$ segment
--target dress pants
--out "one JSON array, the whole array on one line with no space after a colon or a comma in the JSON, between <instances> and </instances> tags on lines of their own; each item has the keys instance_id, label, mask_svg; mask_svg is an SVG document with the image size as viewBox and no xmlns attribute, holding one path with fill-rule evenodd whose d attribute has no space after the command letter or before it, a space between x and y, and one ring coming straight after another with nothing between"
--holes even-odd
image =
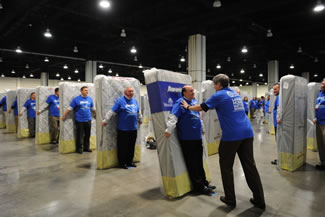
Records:
<instances>
[{"instance_id":1,"label":"dress pants","mask_svg":"<svg viewBox=\"0 0 325 217\"><path fill-rule=\"evenodd\" d=\"M191 182L193 186L194 190L199 191L203 189L204 187L208 185L208 181L206 179L205 173L203 165L203 151L202 140L180 140L181 147L185 162L189 175Z\"/></svg>"},{"instance_id":2,"label":"dress pants","mask_svg":"<svg viewBox=\"0 0 325 217\"><path fill-rule=\"evenodd\" d=\"M60 120L59 117L51 116L49 116L50 128L50 134L51 142L52 142L56 141L57 143L59 136L59 124Z\"/></svg>"},{"instance_id":3,"label":"dress pants","mask_svg":"<svg viewBox=\"0 0 325 217\"><path fill-rule=\"evenodd\" d=\"M30 117L26 118L28 119L28 125L30 136L30 137L34 138L32 137L35 137L35 128L36 118Z\"/></svg>"},{"instance_id":4,"label":"dress pants","mask_svg":"<svg viewBox=\"0 0 325 217\"><path fill-rule=\"evenodd\" d=\"M89 150L91 128L91 121L85 122L77 122L76 120L76 150L79 151L85 150Z\"/></svg>"},{"instance_id":5,"label":"dress pants","mask_svg":"<svg viewBox=\"0 0 325 217\"><path fill-rule=\"evenodd\" d=\"M126 131L118 130L117 139L117 144L118 158L120 166L129 165L133 163L134 154L135 148L135 144L137 136L137 130L130 131Z\"/></svg>"},{"instance_id":6,"label":"dress pants","mask_svg":"<svg viewBox=\"0 0 325 217\"><path fill-rule=\"evenodd\" d=\"M236 153L238 154L245 176L248 186L253 193L254 199L260 204L265 203L264 198L264 194L262 185L259 174L257 170L253 154L253 137L247 139L235 141L221 141L219 148L219 158L222 180L226 199L235 203L236 199L234 186L233 171L233 166Z\"/></svg>"}]
</instances>

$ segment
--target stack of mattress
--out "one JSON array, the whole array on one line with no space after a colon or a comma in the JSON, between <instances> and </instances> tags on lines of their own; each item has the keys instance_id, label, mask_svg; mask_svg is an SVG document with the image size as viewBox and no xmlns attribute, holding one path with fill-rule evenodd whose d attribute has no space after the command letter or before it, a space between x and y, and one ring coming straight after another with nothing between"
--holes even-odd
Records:
<instances>
[{"instance_id":1,"label":"stack of mattress","mask_svg":"<svg viewBox=\"0 0 325 217\"><path fill-rule=\"evenodd\" d=\"M278 150L278 166L282 169L293 171L297 169L305 163L306 155L306 141L307 119L307 80L301 77L290 75L288 75L281 78L280 83L280 99L278 117L282 120L282 124L278 124L277 140Z\"/></svg>"},{"instance_id":2,"label":"stack of mattress","mask_svg":"<svg viewBox=\"0 0 325 217\"><path fill-rule=\"evenodd\" d=\"M307 147L309 150L316 151L318 150L317 146L316 133L316 126L313 122L313 121L315 118L315 107L316 99L319 93L321 85L320 83L312 82L308 84L308 88L307 105Z\"/></svg>"},{"instance_id":3,"label":"stack of mattress","mask_svg":"<svg viewBox=\"0 0 325 217\"><path fill-rule=\"evenodd\" d=\"M265 110L265 124L268 125L270 116L268 112L268 111ZM266 92L265 95L265 105L267 102L267 98L270 94L270 92Z\"/></svg>"},{"instance_id":4,"label":"stack of mattress","mask_svg":"<svg viewBox=\"0 0 325 217\"><path fill-rule=\"evenodd\" d=\"M274 107L275 103L276 97L273 93L273 91L271 88L270 93L270 101L269 112L270 110L269 117L269 123L268 121L269 132L271 135L275 135L274 121L273 114Z\"/></svg>"},{"instance_id":5,"label":"stack of mattress","mask_svg":"<svg viewBox=\"0 0 325 217\"><path fill-rule=\"evenodd\" d=\"M5 115L7 115L3 112L3 108L1 106L0 111L0 129L2 129L6 128L6 122ZM0 95L0 102L5 95L6 97L6 93L5 92L1 92Z\"/></svg>"},{"instance_id":6,"label":"stack of mattress","mask_svg":"<svg viewBox=\"0 0 325 217\"><path fill-rule=\"evenodd\" d=\"M17 96L18 102L17 100L18 109L18 113L22 112L22 110L26 101L29 100L32 92L35 92L35 89L34 89L21 88L17 89ZM18 120L18 128L17 137L20 138L25 138L29 137L29 132L27 116L27 110L21 114L23 115L19 117Z\"/></svg>"},{"instance_id":7,"label":"stack of mattress","mask_svg":"<svg viewBox=\"0 0 325 217\"><path fill-rule=\"evenodd\" d=\"M218 150L221 137L221 129L216 111L214 110L210 110L207 112L202 112L204 125L205 125L205 136L207 141L208 153L209 156L218 153ZM202 84L202 97L203 101L205 101L211 97L216 91L213 86L213 82L209 80L207 81L203 81Z\"/></svg>"},{"instance_id":8,"label":"stack of mattress","mask_svg":"<svg viewBox=\"0 0 325 217\"><path fill-rule=\"evenodd\" d=\"M90 96L95 104L95 89L93 83L84 83L64 82L59 83L60 93L60 116L62 117L64 113L67 109L74 98L80 95L80 88L84 86L88 86L88 96ZM59 151L61 153L70 153L75 152L76 148L75 139L75 132L74 111L71 111L67 117L65 121L60 120L60 128ZM92 119L90 142L90 149L96 149L96 121L94 117Z\"/></svg>"},{"instance_id":9,"label":"stack of mattress","mask_svg":"<svg viewBox=\"0 0 325 217\"><path fill-rule=\"evenodd\" d=\"M164 193L169 197L178 197L183 195L191 190L191 184L183 157L177 134L177 129L174 130L171 136L167 139L164 135L167 119L175 101L181 96L181 88L187 84L191 84L191 79L189 75L182 74L158 69L144 70L145 79L147 87L151 114L155 133L157 141L157 150L161 171ZM207 179L211 179L207 165L207 152L204 145L204 165Z\"/></svg>"},{"instance_id":10,"label":"stack of mattress","mask_svg":"<svg viewBox=\"0 0 325 217\"><path fill-rule=\"evenodd\" d=\"M15 133L16 131L16 125L15 121L14 112L12 112L9 114L8 112L6 122L7 132L11 133ZM9 108L10 110L13 103L16 98L16 90L10 90L6 92L7 100L7 111L9 111Z\"/></svg>"},{"instance_id":11,"label":"stack of mattress","mask_svg":"<svg viewBox=\"0 0 325 217\"><path fill-rule=\"evenodd\" d=\"M132 87L134 90L134 96L140 107L140 83L136 78L116 77L107 76L101 75L95 76L96 101L97 119L97 169L105 169L114 167L118 166L117 147L117 129L118 117L114 116L110 119L105 127L101 126L102 121L105 117L106 113L111 110L117 99L124 95L124 91L126 87ZM138 134L136 142L134 157L133 161L138 163L141 159L141 135L140 128L138 128Z\"/></svg>"},{"instance_id":12,"label":"stack of mattress","mask_svg":"<svg viewBox=\"0 0 325 217\"><path fill-rule=\"evenodd\" d=\"M36 90L36 111L42 110L47 107L43 112L36 116L36 131L35 143L38 144L49 144L51 141L49 129L49 108L47 103L46 102L49 96L54 94L55 87L37 87Z\"/></svg>"}]
</instances>

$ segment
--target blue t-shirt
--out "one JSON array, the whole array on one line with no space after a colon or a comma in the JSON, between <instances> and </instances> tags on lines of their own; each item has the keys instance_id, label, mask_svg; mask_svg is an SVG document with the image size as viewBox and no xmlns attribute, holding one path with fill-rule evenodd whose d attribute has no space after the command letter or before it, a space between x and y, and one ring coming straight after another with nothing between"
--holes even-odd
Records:
<instances>
[{"instance_id":1,"label":"blue t-shirt","mask_svg":"<svg viewBox=\"0 0 325 217\"><path fill-rule=\"evenodd\" d=\"M16 98L11 107L13 110L14 108L14 116L18 116L18 107L17 98Z\"/></svg>"},{"instance_id":2,"label":"blue t-shirt","mask_svg":"<svg viewBox=\"0 0 325 217\"><path fill-rule=\"evenodd\" d=\"M70 107L74 109L75 115L75 120L78 122L86 122L91 121L91 108L93 108L93 102L91 98L91 97L88 96L84 97L80 95L76 97L75 97L70 104Z\"/></svg>"},{"instance_id":3,"label":"blue t-shirt","mask_svg":"<svg viewBox=\"0 0 325 217\"><path fill-rule=\"evenodd\" d=\"M262 108L264 112L264 109L265 100L261 100L259 103L260 108Z\"/></svg>"},{"instance_id":4,"label":"blue t-shirt","mask_svg":"<svg viewBox=\"0 0 325 217\"><path fill-rule=\"evenodd\" d=\"M249 111L248 102L247 101L243 101L243 105L244 105L245 112L248 112Z\"/></svg>"},{"instance_id":5,"label":"blue t-shirt","mask_svg":"<svg viewBox=\"0 0 325 217\"><path fill-rule=\"evenodd\" d=\"M124 96L123 96L118 99L117 100L112 108L113 112L117 113L118 115L118 127L117 125L118 130L125 131L132 131L137 130L138 119L139 107L137 102L135 98L129 99L128 99Z\"/></svg>"},{"instance_id":6,"label":"blue t-shirt","mask_svg":"<svg viewBox=\"0 0 325 217\"><path fill-rule=\"evenodd\" d=\"M30 118L36 118L36 101L34 100L30 99L26 101L24 105L25 108L26 106L27 112L27 116Z\"/></svg>"},{"instance_id":7,"label":"blue t-shirt","mask_svg":"<svg viewBox=\"0 0 325 217\"><path fill-rule=\"evenodd\" d=\"M251 108L256 108L256 100L252 100L254 99L250 100L250 102L249 103Z\"/></svg>"},{"instance_id":8,"label":"blue t-shirt","mask_svg":"<svg viewBox=\"0 0 325 217\"><path fill-rule=\"evenodd\" d=\"M222 131L222 141L236 141L245 139L249 138L254 137L253 130L245 112L244 106L241 98L239 94L230 88L226 87L218 91L214 94L204 103L210 110L215 108L219 118L220 124Z\"/></svg>"},{"instance_id":9,"label":"blue t-shirt","mask_svg":"<svg viewBox=\"0 0 325 217\"><path fill-rule=\"evenodd\" d=\"M6 112L7 110L7 103L6 96L4 96L1 101L0 104L3 108L3 111Z\"/></svg>"},{"instance_id":10,"label":"blue t-shirt","mask_svg":"<svg viewBox=\"0 0 325 217\"><path fill-rule=\"evenodd\" d=\"M279 96L280 95L276 96L276 99L274 105L273 113L273 117L274 127L277 127L277 111L279 104Z\"/></svg>"},{"instance_id":11,"label":"blue t-shirt","mask_svg":"<svg viewBox=\"0 0 325 217\"><path fill-rule=\"evenodd\" d=\"M315 117L316 115L317 123L320 125L325 125L325 93L321 91L320 92L316 100L316 112Z\"/></svg>"},{"instance_id":12,"label":"blue t-shirt","mask_svg":"<svg viewBox=\"0 0 325 217\"><path fill-rule=\"evenodd\" d=\"M184 109L181 105L181 101L184 100L191 106L199 104L198 103L196 99L191 100L191 101L186 99L183 97L179 99L178 99L173 106L171 113L171 114L175 115L178 119L177 126L178 136L180 140L201 140L202 138L202 126L200 117L200 113L197 111L192 111Z\"/></svg>"},{"instance_id":13,"label":"blue t-shirt","mask_svg":"<svg viewBox=\"0 0 325 217\"><path fill-rule=\"evenodd\" d=\"M59 97L55 95L50 95L47 100L46 102L49 106L49 116L58 117L60 116L59 105Z\"/></svg>"},{"instance_id":14,"label":"blue t-shirt","mask_svg":"<svg viewBox=\"0 0 325 217\"><path fill-rule=\"evenodd\" d=\"M269 99L265 104L264 108L265 112L267 112L268 114L269 110L270 103Z\"/></svg>"}]
</instances>

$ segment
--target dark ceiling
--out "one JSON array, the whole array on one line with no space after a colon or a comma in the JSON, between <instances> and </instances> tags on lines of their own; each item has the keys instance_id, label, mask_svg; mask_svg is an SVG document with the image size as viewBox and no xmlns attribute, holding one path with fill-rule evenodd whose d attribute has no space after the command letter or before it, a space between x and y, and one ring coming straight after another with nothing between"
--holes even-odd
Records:
<instances>
[{"instance_id":1,"label":"dark ceiling","mask_svg":"<svg viewBox=\"0 0 325 217\"><path fill-rule=\"evenodd\" d=\"M79 78L84 79L85 60L94 60L126 64L131 66L104 64L104 69L99 69L98 73L107 74L110 67L115 75L116 71L121 76L133 76L143 81L142 69L137 67L140 63L147 67L156 67L175 71L186 72L186 63L180 63L181 56L186 56L188 37L193 34L202 34L206 36L207 42L207 79L219 72L228 73L232 78L263 82L267 82L267 64L268 60L278 59L280 63L280 76L291 74L301 75L302 72L310 72L312 81L319 81L325 77L325 11L317 13L312 12L317 0L306 0L302 1L290 0L267 1L255 0L248 1L240 0L222 0L222 7L217 8L213 7L213 0L111 0L111 7L108 11L100 8L96 0L1 0L3 7L0 11L0 56L2 60L0 64L0 72L8 76L27 76L32 72L37 78L42 70L50 73L50 78L54 79L57 72L66 79L70 75L75 81ZM72 57L81 59L68 59L50 56L50 62L44 63L45 56L25 53L19 54L4 49L15 50L19 45L22 51ZM136 46L138 62L134 61L134 54L129 53L132 46ZM42 36L48 27L53 35L51 39ZM247 54L241 53L241 48L245 45L249 49ZM272 29L273 37L266 37L267 29ZM120 37L121 29L125 29L127 37ZM64 64L70 65L68 71L62 68ZM74 45L78 47L78 53L73 52ZM245 74L240 74L240 68L245 68ZM294 64L295 69L289 69L290 64ZM299 45L302 49L302 53L297 52ZM30 68L25 70L25 64L29 64ZM74 73L75 68L79 69L79 74ZM217 64L221 64L221 69L216 69ZM12 69L16 70L16 74L11 74ZM231 57L231 62L227 62L227 57ZM259 73L263 73L264 77L259 77ZM319 61L315 62L316 57Z\"/></svg>"}]
</instances>

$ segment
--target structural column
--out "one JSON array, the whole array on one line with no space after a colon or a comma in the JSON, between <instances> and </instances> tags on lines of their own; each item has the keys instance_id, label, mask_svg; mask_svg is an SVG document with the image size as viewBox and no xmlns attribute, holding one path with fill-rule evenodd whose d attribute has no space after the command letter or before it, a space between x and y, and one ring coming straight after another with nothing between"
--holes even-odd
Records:
<instances>
[{"instance_id":1,"label":"structural column","mask_svg":"<svg viewBox=\"0 0 325 217\"><path fill-rule=\"evenodd\" d=\"M189 37L188 44L188 72L189 74L192 78L192 84L193 86L199 93L196 97L199 102L201 102L202 98L201 87L202 81L206 80L206 37L202 35L198 34Z\"/></svg>"},{"instance_id":2,"label":"structural column","mask_svg":"<svg viewBox=\"0 0 325 217\"><path fill-rule=\"evenodd\" d=\"M268 89L271 90L269 89L273 88L273 84L277 82L279 82L279 61L275 60L272 60L268 62Z\"/></svg>"},{"instance_id":3,"label":"structural column","mask_svg":"<svg viewBox=\"0 0 325 217\"><path fill-rule=\"evenodd\" d=\"M93 83L94 81L94 79L97 74L97 63L96 61L88 60L87 62L86 60L85 73L85 81L88 83Z\"/></svg>"},{"instance_id":4,"label":"structural column","mask_svg":"<svg viewBox=\"0 0 325 217\"><path fill-rule=\"evenodd\" d=\"M41 72L40 77L40 82L41 86L48 86L48 73L46 72Z\"/></svg>"},{"instance_id":5,"label":"structural column","mask_svg":"<svg viewBox=\"0 0 325 217\"><path fill-rule=\"evenodd\" d=\"M308 83L310 80L310 73L308 72L303 72L301 76L307 80Z\"/></svg>"},{"instance_id":6,"label":"structural column","mask_svg":"<svg viewBox=\"0 0 325 217\"><path fill-rule=\"evenodd\" d=\"M257 83L253 82L252 85L252 95L253 97L257 97Z\"/></svg>"}]
</instances>

